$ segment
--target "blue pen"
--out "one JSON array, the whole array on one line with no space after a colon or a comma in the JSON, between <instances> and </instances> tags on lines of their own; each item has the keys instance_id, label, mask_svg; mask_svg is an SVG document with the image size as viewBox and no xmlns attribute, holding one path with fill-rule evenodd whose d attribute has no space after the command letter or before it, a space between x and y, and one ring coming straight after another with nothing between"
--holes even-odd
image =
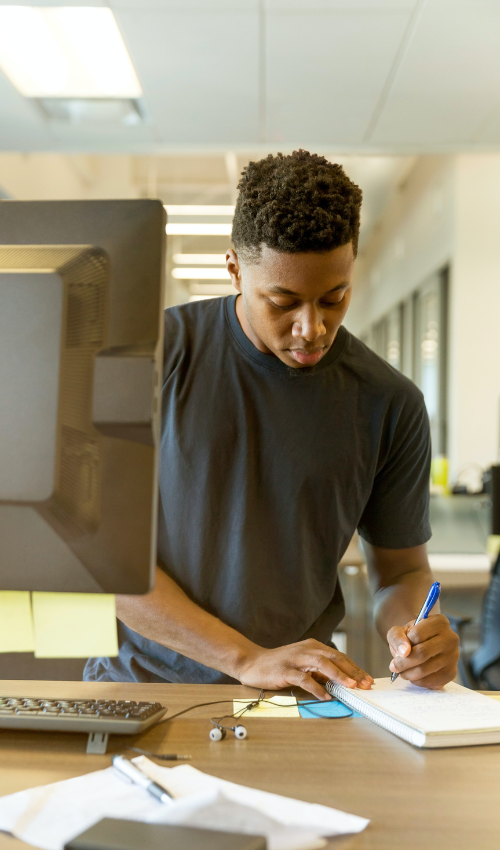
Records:
<instances>
[{"instance_id":1,"label":"blue pen","mask_svg":"<svg viewBox=\"0 0 500 850\"><path fill-rule=\"evenodd\" d=\"M440 582L434 582L431 587L424 603L415 621L414 625L417 625L421 620L426 619L439 598L441 590ZM395 681L400 674L396 672L391 674L391 683Z\"/></svg>"}]
</instances>

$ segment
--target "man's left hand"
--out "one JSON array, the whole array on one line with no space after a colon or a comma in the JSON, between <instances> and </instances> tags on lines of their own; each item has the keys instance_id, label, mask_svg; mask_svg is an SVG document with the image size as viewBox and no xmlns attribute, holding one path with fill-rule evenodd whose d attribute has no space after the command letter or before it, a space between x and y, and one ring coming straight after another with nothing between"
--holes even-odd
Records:
<instances>
[{"instance_id":1,"label":"man's left hand","mask_svg":"<svg viewBox=\"0 0 500 850\"><path fill-rule=\"evenodd\" d=\"M389 668L391 672L396 672L403 678L418 686L433 689L439 689L456 677L459 654L459 638L451 629L448 619L442 614L428 616L415 627L413 620L402 627L392 627L387 634L388 645L393 657Z\"/></svg>"}]
</instances>

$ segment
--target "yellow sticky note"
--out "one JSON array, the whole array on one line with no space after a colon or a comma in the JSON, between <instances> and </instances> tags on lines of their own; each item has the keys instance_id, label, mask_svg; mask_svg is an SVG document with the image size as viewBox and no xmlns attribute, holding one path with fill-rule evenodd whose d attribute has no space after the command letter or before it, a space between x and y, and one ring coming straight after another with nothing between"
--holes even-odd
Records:
<instances>
[{"instance_id":1,"label":"yellow sticky note","mask_svg":"<svg viewBox=\"0 0 500 850\"><path fill-rule=\"evenodd\" d=\"M32 598L35 639L35 658L85 658L99 656L114 656L118 654L115 596L110 594L62 593L34 592Z\"/></svg>"},{"instance_id":2,"label":"yellow sticky note","mask_svg":"<svg viewBox=\"0 0 500 850\"><path fill-rule=\"evenodd\" d=\"M26 591L0 591L0 652L33 652L35 648L30 593Z\"/></svg>"},{"instance_id":3,"label":"yellow sticky note","mask_svg":"<svg viewBox=\"0 0 500 850\"><path fill-rule=\"evenodd\" d=\"M248 716L257 717L273 717L277 718L290 717L300 717L296 698L289 696L274 696L261 702L254 708L244 712L241 716L244 717ZM251 698L244 700L233 700L233 713L239 712L247 705L252 702Z\"/></svg>"},{"instance_id":4,"label":"yellow sticky note","mask_svg":"<svg viewBox=\"0 0 500 850\"><path fill-rule=\"evenodd\" d=\"M500 535L489 535L487 541L487 554L495 561L500 551Z\"/></svg>"}]
</instances>

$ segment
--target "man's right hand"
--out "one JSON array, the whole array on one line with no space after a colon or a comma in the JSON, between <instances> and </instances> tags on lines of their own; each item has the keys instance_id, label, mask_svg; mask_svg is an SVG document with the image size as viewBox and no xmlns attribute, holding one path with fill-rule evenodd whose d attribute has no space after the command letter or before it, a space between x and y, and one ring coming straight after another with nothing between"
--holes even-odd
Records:
<instances>
[{"instance_id":1,"label":"man's right hand","mask_svg":"<svg viewBox=\"0 0 500 850\"><path fill-rule=\"evenodd\" d=\"M346 655L313 639L308 639L297 643L273 649L256 648L242 663L237 675L242 684L268 690L279 690L293 686L301 688L320 700L328 700L332 698L321 684L329 680L350 688L370 689L374 681L372 677L360 668Z\"/></svg>"}]
</instances>

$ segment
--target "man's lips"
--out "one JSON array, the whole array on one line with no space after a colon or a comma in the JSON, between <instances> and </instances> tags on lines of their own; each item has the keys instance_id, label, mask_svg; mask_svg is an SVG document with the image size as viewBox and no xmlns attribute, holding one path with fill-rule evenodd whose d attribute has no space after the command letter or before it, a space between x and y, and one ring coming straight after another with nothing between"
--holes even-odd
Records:
<instances>
[{"instance_id":1,"label":"man's lips","mask_svg":"<svg viewBox=\"0 0 500 850\"><path fill-rule=\"evenodd\" d=\"M296 361L302 365L312 366L319 362L325 351L324 347L307 352L299 349L289 349L289 353Z\"/></svg>"}]
</instances>

